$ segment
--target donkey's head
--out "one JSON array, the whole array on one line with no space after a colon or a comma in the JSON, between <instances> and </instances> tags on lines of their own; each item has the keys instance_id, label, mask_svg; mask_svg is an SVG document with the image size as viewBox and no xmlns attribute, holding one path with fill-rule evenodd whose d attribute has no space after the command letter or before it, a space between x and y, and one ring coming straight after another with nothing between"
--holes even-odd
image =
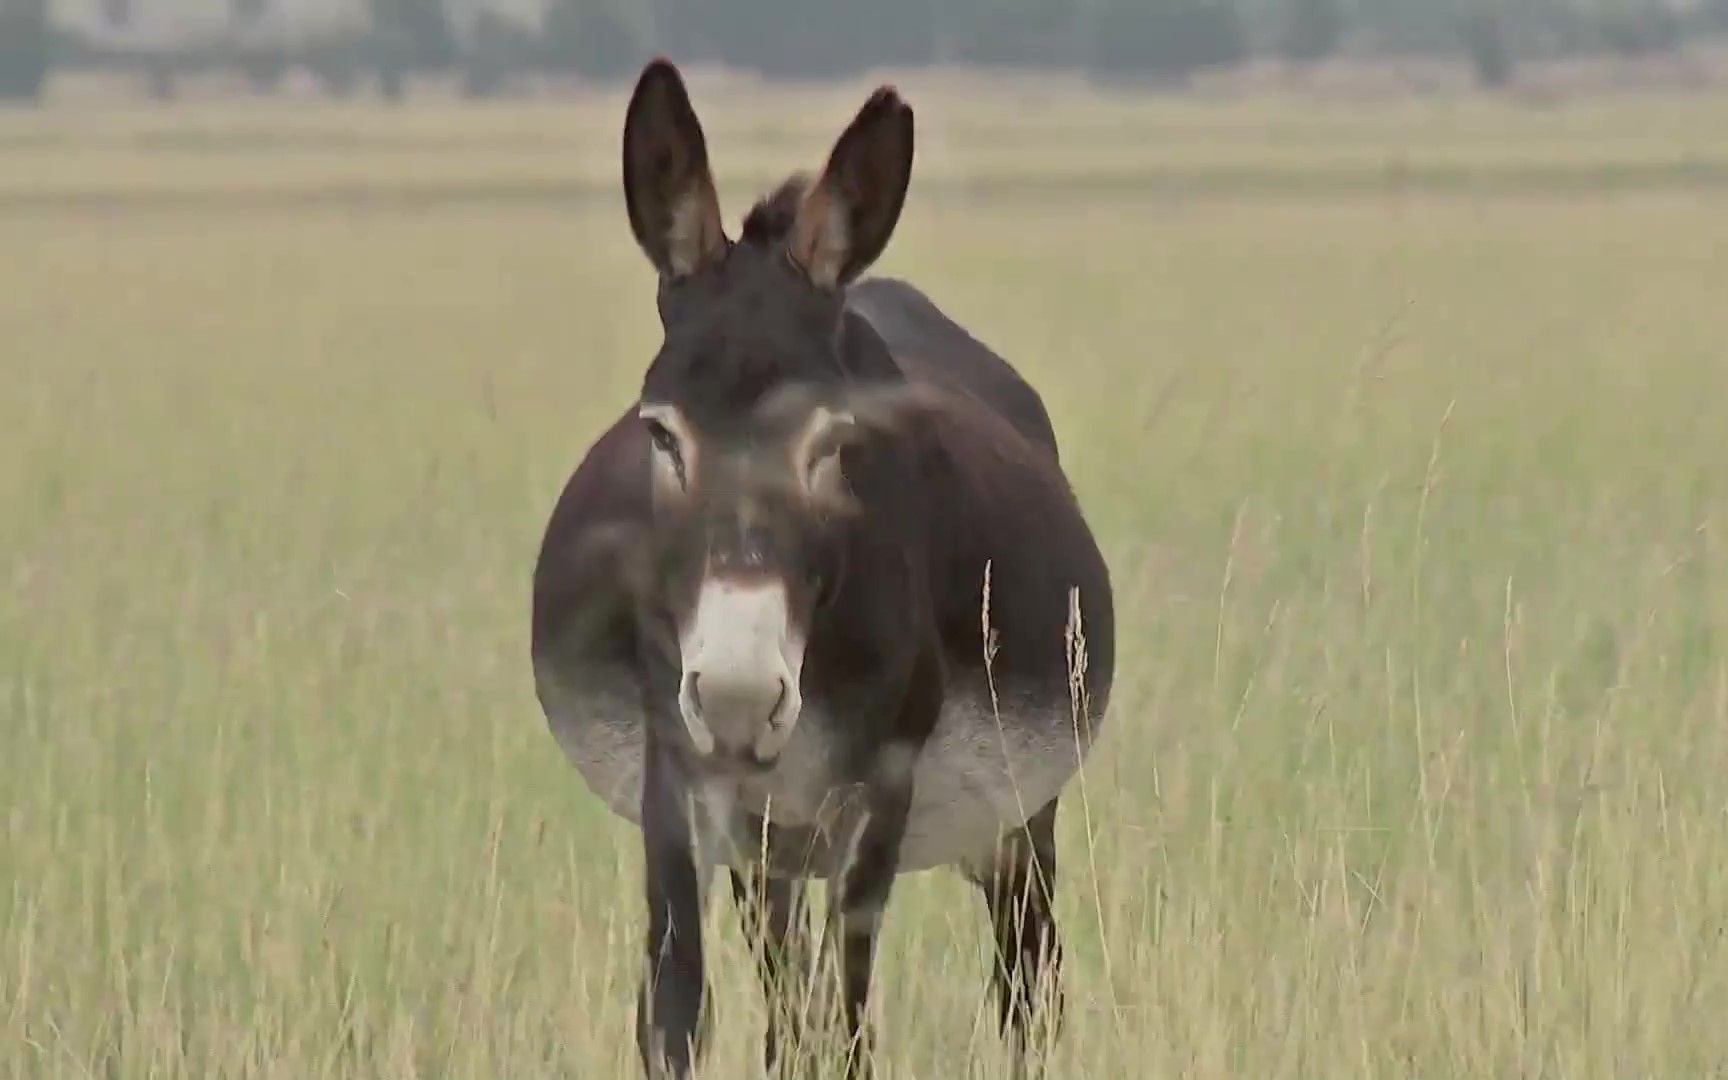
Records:
<instances>
[{"instance_id":1,"label":"donkey's head","mask_svg":"<svg viewBox=\"0 0 1728 1080\"><path fill-rule=\"evenodd\" d=\"M623 151L625 199L634 236L658 272L663 344L645 376L638 413L650 440L654 568L647 589L662 622L675 628L680 712L695 750L717 767L765 768L783 749L801 711L800 674L814 612L835 592L842 565L842 523L853 509L841 465L842 450L873 427L850 408L842 329L845 287L883 251L899 216L911 171L913 113L889 87L874 93L835 144L823 173L812 183L795 178L752 210L736 243L724 231L703 132L675 67L658 60L643 70L627 111Z\"/></svg>"}]
</instances>

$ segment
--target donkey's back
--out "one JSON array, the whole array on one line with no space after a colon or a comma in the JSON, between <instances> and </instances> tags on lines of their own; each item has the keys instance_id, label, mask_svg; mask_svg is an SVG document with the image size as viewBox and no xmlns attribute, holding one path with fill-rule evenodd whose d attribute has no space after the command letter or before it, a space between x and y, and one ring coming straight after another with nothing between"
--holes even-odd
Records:
<instances>
[{"instance_id":1,"label":"donkey's back","mask_svg":"<svg viewBox=\"0 0 1728 1080\"><path fill-rule=\"evenodd\" d=\"M847 291L847 309L866 321L886 345L893 358L909 380L936 384L966 393L1006 419L1025 439L1059 457L1053 426L1039 394L1008 361L964 329L917 288L897 278L877 277L858 282Z\"/></svg>"}]
</instances>

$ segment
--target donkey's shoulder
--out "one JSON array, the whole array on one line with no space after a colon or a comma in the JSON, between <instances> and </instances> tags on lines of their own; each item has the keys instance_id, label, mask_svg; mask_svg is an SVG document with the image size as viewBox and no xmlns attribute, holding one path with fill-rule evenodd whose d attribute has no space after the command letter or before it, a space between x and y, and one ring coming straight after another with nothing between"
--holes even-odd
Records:
<instances>
[{"instance_id":1,"label":"donkey's shoulder","mask_svg":"<svg viewBox=\"0 0 1728 1080\"><path fill-rule=\"evenodd\" d=\"M968 394L998 414L1029 441L1058 457L1057 439L1041 396L1010 362L947 315L923 291L903 280L887 277L873 277L854 284L847 292L847 308L876 332L908 379L939 384Z\"/></svg>"}]
</instances>

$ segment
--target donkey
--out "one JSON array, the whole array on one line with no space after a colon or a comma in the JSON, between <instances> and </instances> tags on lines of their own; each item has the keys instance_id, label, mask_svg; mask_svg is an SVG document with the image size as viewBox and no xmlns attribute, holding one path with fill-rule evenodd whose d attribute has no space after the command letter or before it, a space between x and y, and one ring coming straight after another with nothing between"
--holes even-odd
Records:
<instances>
[{"instance_id":1,"label":"donkey","mask_svg":"<svg viewBox=\"0 0 1728 1080\"><path fill-rule=\"evenodd\" d=\"M663 339L634 402L592 446L565 486L546 528L534 576L531 647L537 694L556 740L593 792L643 833L648 928L636 1031L647 1075L688 1077L708 1030L701 916L713 871L726 868L771 1008L763 1059L773 1071L789 1034L780 1005L818 969L833 986L848 1075L868 1073L867 997L878 927L898 873L954 867L982 888L997 943L995 987L1004 1034L1021 1041L1060 1022L1060 945L1053 915L1057 800L1098 736L1112 681L1114 620L1109 573L1061 468L1051 421L1037 392L909 284L859 277L885 248L902 210L913 159L913 113L891 86L877 89L838 139L820 176L796 175L753 207L736 242L725 232L702 129L678 69L660 58L644 67L625 112L622 179L630 228L656 272ZM812 950L804 897L810 880L828 881L830 903L820 942Z\"/></svg>"}]
</instances>

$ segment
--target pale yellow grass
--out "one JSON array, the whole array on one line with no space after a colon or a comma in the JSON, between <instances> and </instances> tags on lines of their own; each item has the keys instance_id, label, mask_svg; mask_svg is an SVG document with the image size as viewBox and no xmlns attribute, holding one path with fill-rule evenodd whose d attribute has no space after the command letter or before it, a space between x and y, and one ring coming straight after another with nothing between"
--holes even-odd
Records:
<instances>
[{"instance_id":1,"label":"pale yellow grass","mask_svg":"<svg viewBox=\"0 0 1728 1080\"><path fill-rule=\"evenodd\" d=\"M1203 104L1181 99L1113 97L1003 84L952 83L940 76L909 73L895 79L919 109L919 179L932 194L982 185L1172 186L1199 193L1248 185L1261 192L1426 183L1447 188L1627 185L1627 173L1652 181L1728 186L1728 96L1589 99L1568 108L1520 108L1469 98L1393 100L1359 106L1271 99ZM499 192L615 194L622 93L610 90L574 100L526 101L468 110L439 99L409 110L350 105L315 108L288 102L203 102L160 111L95 102L37 113L0 114L0 201L99 198L122 204L161 195L248 193L280 197L333 190L387 195L398 190L477 195ZM822 149L869 89L869 80L799 96L796 109L760 89L714 86L699 92L717 169L742 193L773 182L788 169L816 167Z\"/></svg>"},{"instance_id":2,"label":"pale yellow grass","mask_svg":"<svg viewBox=\"0 0 1728 1080\"><path fill-rule=\"evenodd\" d=\"M1051 401L1069 469L1107 547L1118 589L1120 680L1104 743L1062 817L1061 913L1071 952L1069 1026L1054 1054L1054 1077L1708 1077L1728 1067L1728 679L1721 639L1728 610L1727 346L1728 200L1702 193L1459 201L1338 197L1299 204L1076 195L1056 185L1011 199L913 200L883 270L909 275L1026 370ZM543 521L569 467L629 398L655 343L651 283L614 204L502 210L126 212L0 215L0 823L0 1077L331 1078L626 1076L641 912L636 833L601 810L557 752L533 700L526 655L528 577ZM900 884L876 984L887 1077L1001 1076L987 1001L983 905L958 879L930 874ZM234 114L220 123L279 132L365 132L408 144L372 156L390 182L489 166L498 131L528 143L559 120L446 111ZM715 905L718 1026L710 1077L752 1076L763 1009L728 906ZM721 167L768 175L818 160L842 106L833 95L781 104L798 136L727 143L753 122L710 108ZM1072 113L1070 142L1107 157L1112 108L1245 148L1271 111L1107 105ZM962 169L1014 145L1014 116L975 105L958 115L994 133L952 153ZM1658 147L1673 113L1604 105L1599 131ZM1527 119L1474 105L1434 146L1492 143ZM570 123L606 145L546 151L599 173L616 133L579 109ZM198 111L115 121L115 131L195 132L213 120ZM1304 129L1313 161L1346 150L1355 118ZM225 156L246 184L276 183L273 151ZM81 168L39 142L30 153L70 177Z\"/></svg>"}]
</instances>

